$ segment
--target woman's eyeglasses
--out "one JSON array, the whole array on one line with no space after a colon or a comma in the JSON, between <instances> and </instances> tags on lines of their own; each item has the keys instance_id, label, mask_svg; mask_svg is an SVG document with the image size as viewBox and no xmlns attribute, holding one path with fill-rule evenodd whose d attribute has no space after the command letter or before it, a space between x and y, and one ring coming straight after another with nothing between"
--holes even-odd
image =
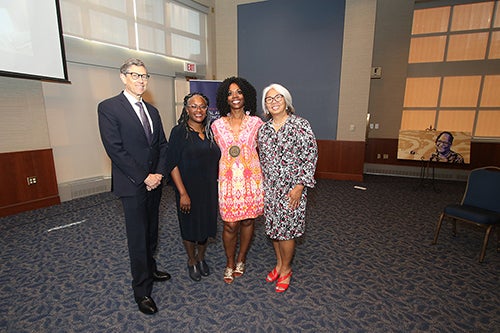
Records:
<instances>
[{"instance_id":1,"label":"woman's eyeglasses","mask_svg":"<svg viewBox=\"0 0 500 333\"><path fill-rule=\"evenodd\" d=\"M264 100L266 104L270 104L274 101L279 103L280 102L282 101L284 96L282 94L278 94L272 97L266 97Z\"/></svg>"},{"instance_id":2,"label":"woman's eyeglasses","mask_svg":"<svg viewBox=\"0 0 500 333\"><path fill-rule=\"evenodd\" d=\"M208 109L208 106L206 105L199 105L191 104L193 105L188 105L186 106L193 110L200 109L204 111Z\"/></svg>"}]
</instances>

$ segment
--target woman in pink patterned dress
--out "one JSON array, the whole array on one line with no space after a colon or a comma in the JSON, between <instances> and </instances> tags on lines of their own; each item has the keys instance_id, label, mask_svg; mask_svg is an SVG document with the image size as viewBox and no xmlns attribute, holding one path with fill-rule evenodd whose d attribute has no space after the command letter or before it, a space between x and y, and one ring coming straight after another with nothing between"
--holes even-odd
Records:
<instances>
[{"instance_id":1,"label":"woman in pink patterned dress","mask_svg":"<svg viewBox=\"0 0 500 333\"><path fill-rule=\"evenodd\" d=\"M221 158L219 162L219 208L224 225L222 237L227 259L224 275L224 281L229 284L233 282L234 277L240 277L245 271L246 256L254 233L254 219L263 214L262 174L257 151L257 133L263 122L259 117L255 116L256 110L256 89L246 80L239 77L230 77L223 81L218 89L216 104L221 117L213 122L212 127L214 137L221 151ZM236 253L239 236L239 251Z\"/></svg>"}]
</instances>

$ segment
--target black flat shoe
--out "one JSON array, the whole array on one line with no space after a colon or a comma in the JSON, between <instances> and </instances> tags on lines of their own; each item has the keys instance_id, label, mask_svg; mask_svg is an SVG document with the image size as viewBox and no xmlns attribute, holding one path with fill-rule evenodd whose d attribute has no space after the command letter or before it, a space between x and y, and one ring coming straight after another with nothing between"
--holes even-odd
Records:
<instances>
[{"instance_id":1,"label":"black flat shoe","mask_svg":"<svg viewBox=\"0 0 500 333\"><path fill-rule=\"evenodd\" d=\"M166 281L170 279L171 277L170 273L164 272L158 270L154 272L153 273L153 281Z\"/></svg>"},{"instance_id":2,"label":"black flat shoe","mask_svg":"<svg viewBox=\"0 0 500 333\"><path fill-rule=\"evenodd\" d=\"M199 270L201 275L205 277L208 276L209 276L210 272L209 266L207 264L205 260L203 260L197 263L198 267Z\"/></svg>"},{"instance_id":3,"label":"black flat shoe","mask_svg":"<svg viewBox=\"0 0 500 333\"><path fill-rule=\"evenodd\" d=\"M200 271L197 264L193 265L192 266L188 264L188 269L190 278L195 281L197 282L201 280L201 276Z\"/></svg>"},{"instance_id":4,"label":"black flat shoe","mask_svg":"<svg viewBox=\"0 0 500 333\"><path fill-rule=\"evenodd\" d=\"M145 296L137 300L137 303L140 311L145 314L151 315L157 312L158 310L156 305L152 298L148 297L149 296Z\"/></svg>"}]
</instances>

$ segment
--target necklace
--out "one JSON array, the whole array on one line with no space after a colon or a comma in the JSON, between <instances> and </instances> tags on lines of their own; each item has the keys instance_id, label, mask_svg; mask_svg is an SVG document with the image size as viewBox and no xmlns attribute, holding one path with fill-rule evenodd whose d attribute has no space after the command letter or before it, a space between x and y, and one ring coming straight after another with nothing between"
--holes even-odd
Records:
<instances>
[{"instance_id":1,"label":"necklace","mask_svg":"<svg viewBox=\"0 0 500 333\"><path fill-rule=\"evenodd\" d=\"M198 127L198 129L193 126L192 127L190 123L189 125L189 121L188 124L187 124L190 130L197 133L202 134L205 132L203 126L195 126Z\"/></svg>"},{"instance_id":2,"label":"necklace","mask_svg":"<svg viewBox=\"0 0 500 333\"><path fill-rule=\"evenodd\" d=\"M272 122L273 126L279 128L283 125L284 125L284 124L288 118L288 116L287 116L280 122L276 122L273 118Z\"/></svg>"},{"instance_id":3,"label":"necklace","mask_svg":"<svg viewBox=\"0 0 500 333\"><path fill-rule=\"evenodd\" d=\"M235 133L233 128L232 125L232 119L233 119L232 115L229 115L228 121L230 126L230 130L233 136L233 140L235 143L239 140L239 136L243 122L245 119L245 115L241 118L241 122L237 133ZM241 151L240 147L237 144L233 144L229 149L229 155L233 157L234 158L238 157ZM235 117L234 117L234 119L239 119Z\"/></svg>"}]
</instances>

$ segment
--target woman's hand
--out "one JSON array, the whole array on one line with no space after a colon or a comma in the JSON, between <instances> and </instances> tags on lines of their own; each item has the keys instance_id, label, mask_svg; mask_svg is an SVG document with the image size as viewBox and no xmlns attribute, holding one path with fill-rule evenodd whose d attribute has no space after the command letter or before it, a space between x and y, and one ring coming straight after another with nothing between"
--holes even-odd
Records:
<instances>
[{"instance_id":1,"label":"woman's hand","mask_svg":"<svg viewBox=\"0 0 500 333\"><path fill-rule=\"evenodd\" d=\"M181 212L185 214L190 214L191 202L189 195L186 193L180 195L180 208Z\"/></svg>"},{"instance_id":2,"label":"woman's hand","mask_svg":"<svg viewBox=\"0 0 500 333\"><path fill-rule=\"evenodd\" d=\"M298 184L288 193L289 201L289 208L292 209L296 209L299 205L301 197L304 187L304 185Z\"/></svg>"}]
</instances>

